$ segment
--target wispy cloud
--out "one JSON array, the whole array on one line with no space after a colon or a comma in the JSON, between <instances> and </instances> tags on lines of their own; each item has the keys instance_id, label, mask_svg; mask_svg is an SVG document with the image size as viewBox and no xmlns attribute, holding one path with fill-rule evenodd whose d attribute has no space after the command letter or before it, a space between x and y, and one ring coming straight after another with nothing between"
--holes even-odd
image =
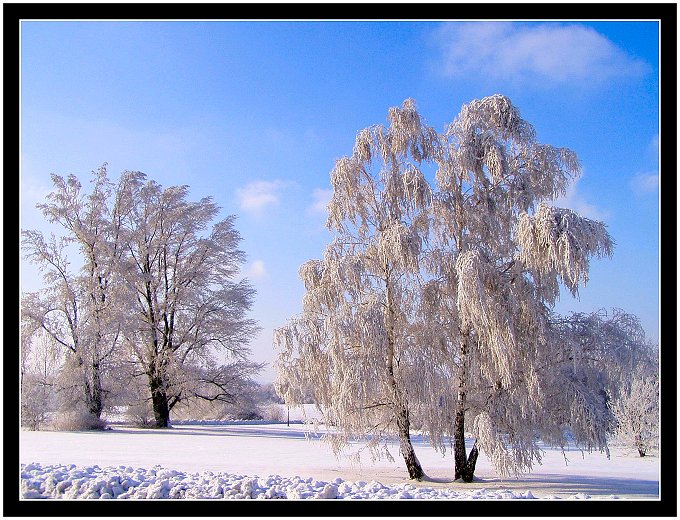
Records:
<instances>
[{"instance_id":1,"label":"wispy cloud","mask_svg":"<svg viewBox=\"0 0 680 520\"><path fill-rule=\"evenodd\" d=\"M659 135L657 134L652 138L648 147L648 150L650 154L654 159L654 160L658 161L659 147Z\"/></svg>"},{"instance_id":2,"label":"wispy cloud","mask_svg":"<svg viewBox=\"0 0 680 520\"><path fill-rule=\"evenodd\" d=\"M287 183L281 180L275 180L273 181L255 181L248 184L242 188L236 190L236 194L240 208L247 212L255 214L260 214L266 207L279 204L281 192Z\"/></svg>"},{"instance_id":3,"label":"wispy cloud","mask_svg":"<svg viewBox=\"0 0 680 520\"><path fill-rule=\"evenodd\" d=\"M629 184L634 193L638 196L656 192L659 187L659 135L657 134L652 137L647 148L646 153L650 160L651 168L635 173L631 179Z\"/></svg>"},{"instance_id":4,"label":"wispy cloud","mask_svg":"<svg viewBox=\"0 0 680 520\"><path fill-rule=\"evenodd\" d=\"M553 87L558 84L567 84L571 86L586 86L605 83L611 80L642 75L649 69L649 65L631 56L595 30L584 25L556 23L529 24L518 22L454 22L441 25L434 37L442 51L443 71L446 75L462 78L471 75L510 81L516 84Z\"/></svg>"},{"instance_id":5,"label":"wispy cloud","mask_svg":"<svg viewBox=\"0 0 680 520\"><path fill-rule=\"evenodd\" d=\"M247 268L245 271L245 276L252 280L260 280L266 278L267 274L264 262L258 259L253 261Z\"/></svg>"},{"instance_id":6,"label":"wispy cloud","mask_svg":"<svg viewBox=\"0 0 680 520\"><path fill-rule=\"evenodd\" d=\"M27 207L34 208L37 203L42 203L46 202L47 195L51 192L51 187L33 176L22 172L20 184L20 200L22 207Z\"/></svg>"},{"instance_id":7,"label":"wispy cloud","mask_svg":"<svg viewBox=\"0 0 680 520\"><path fill-rule=\"evenodd\" d=\"M659 177L658 172L654 171L648 172L639 172L634 175L630 183L631 187L636 194L640 195L655 192L659 186Z\"/></svg>"},{"instance_id":8,"label":"wispy cloud","mask_svg":"<svg viewBox=\"0 0 680 520\"><path fill-rule=\"evenodd\" d=\"M558 207L567 208L572 210L587 218L594 220L602 221L606 220L609 215L607 211L601 209L588 201L578 190L578 183L580 179L578 179L569 186L566 194L552 202L551 205Z\"/></svg>"},{"instance_id":9,"label":"wispy cloud","mask_svg":"<svg viewBox=\"0 0 680 520\"><path fill-rule=\"evenodd\" d=\"M313 202L308 208L308 213L326 216L327 214L327 207L331 199L333 193L332 189L320 189L316 188L312 193L312 198Z\"/></svg>"}]
</instances>

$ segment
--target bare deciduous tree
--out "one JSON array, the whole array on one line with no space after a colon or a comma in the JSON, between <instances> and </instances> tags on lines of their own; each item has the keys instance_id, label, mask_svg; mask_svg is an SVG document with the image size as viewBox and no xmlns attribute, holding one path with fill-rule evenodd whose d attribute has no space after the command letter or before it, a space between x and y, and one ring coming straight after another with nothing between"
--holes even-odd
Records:
<instances>
[{"instance_id":1,"label":"bare deciduous tree","mask_svg":"<svg viewBox=\"0 0 680 520\"><path fill-rule=\"evenodd\" d=\"M119 346L121 325L120 306L115 296L116 287L114 266L120 254L119 234L110 216L110 201L112 185L108 178L106 165L93 172L92 187L89 193L84 191L78 179L73 174L66 178L52 174L54 189L48 196L46 203L37 205L49 222L60 226L64 233L60 239L53 238L48 243L39 231L23 231L23 246L28 259L41 266L48 288L41 294L26 295L23 307L25 317L50 334L52 338L71 352L70 366L75 374L74 384L81 386L87 410L94 418L100 418L104 405L103 372ZM77 247L82 264L78 270L72 270L66 256L66 247L70 243Z\"/></svg>"},{"instance_id":2,"label":"bare deciduous tree","mask_svg":"<svg viewBox=\"0 0 680 520\"><path fill-rule=\"evenodd\" d=\"M46 289L22 296L23 332L27 341L41 329L68 353L60 370L59 382L62 402L83 401L89 415L99 420L107 397L114 390L124 399L124 384L130 384L130 378L144 376L147 380L156 426L167 427L170 410L176 403L199 399L233 401L239 388L244 388L261 365L247 361L247 344L258 326L246 317L255 293L246 280L234 281L245 255L237 247L240 237L233 225L233 215L215 224L207 235L207 227L219 210L209 198L189 203L187 186L164 189L138 172L125 172L116 186L109 181L105 164L93 174L92 189L86 194L76 176L52 176L55 189L39 207L49 222L60 225L64 235L47 239L38 231L23 231L23 247L27 259L37 264L43 272ZM75 246L80 265L71 266L67 254L69 244Z\"/></svg>"},{"instance_id":3,"label":"bare deciduous tree","mask_svg":"<svg viewBox=\"0 0 680 520\"><path fill-rule=\"evenodd\" d=\"M235 217L230 216L216 223L207 236L203 236L219 209L208 197L196 202L188 202L188 186L162 187L139 172L123 172L117 191L115 214L120 221L120 231L125 249L120 270L130 296L132 311L126 336L141 372L147 377L156 426L168 427L171 409L180 402L195 398L212 399L230 399L232 367L214 368L225 354L245 370L259 369L247 361L249 341L258 328L254 320L245 317L254 299L254 291L246 280L234 281L245 256L237 247L241 238L233 225Z\"/></svg>"}]
</instances>

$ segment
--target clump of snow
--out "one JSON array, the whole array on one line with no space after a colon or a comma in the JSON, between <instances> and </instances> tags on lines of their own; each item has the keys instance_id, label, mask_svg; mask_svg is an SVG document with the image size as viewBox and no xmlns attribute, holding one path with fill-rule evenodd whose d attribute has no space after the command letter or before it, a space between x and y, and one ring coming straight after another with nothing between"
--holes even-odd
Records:
<instances>
[{"instance_id":1,"label":"clump of snow","mask_svg":"<svg viewBox=\"0 0 680 520\"><path fill-rule=\"evenodd\" d=\"M377 481L345 481L339 478L331 482L320 481L310 478L270 475L266 477L250 476L209 471L193 473L187 473L157 466L147 469L124 466L101 467L97 466L53 465L32 463L21 465L21 495L23 499L233 499L241 500L256 499L320 499L324 500L335 499L417 499L449 499L458 500L495 499L500 500L537 499L530 491L473 489L464 491L444 488L418 487L411 484L384 485ZM590 495L579 493L568 498L577 500L592 499ZM559 499L553 495L547 495L546 499Z\"/></svg>"}]
</instances>

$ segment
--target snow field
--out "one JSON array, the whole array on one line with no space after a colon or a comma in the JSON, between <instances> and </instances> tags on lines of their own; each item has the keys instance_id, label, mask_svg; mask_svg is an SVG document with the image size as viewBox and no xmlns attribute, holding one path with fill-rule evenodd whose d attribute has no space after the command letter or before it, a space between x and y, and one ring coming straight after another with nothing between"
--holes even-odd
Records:
<instances>
[{"instance_id":1,"label":"snow field","mask_svg":"<svg viewBox=\"0 0 680 520\"><path fill-rule=\"evenodd\" d=\"M288 478L277 475L271 475L265 478L213 472L189 473L166 469L159 466L149 469L135 468L127 466L111 467L63 465L45 465L34 463L21 466L21 494L23 499L241 499L376 499L380 500L399 499L414 499L418 500L435 499L463 500L486 499L535 499L531 491L489 490L482 488L462 492L450 489L437 489L430 487L420 487L410 484L384 485L376 481L348 481L338 478L331 482L299 477ZM592 496L581 493L572 497L576 499L588 499ZM617 499L616 495L602 498ZM560 498L555 495L544 498Z\"/></svg>"},{"instance_id":2,"label":"snow field","mask_svg":"<svg viewBox=\"0 0 680 520\"><path fill-rule=\"evenodd\" d=\"M428 477L422 483L408 480L405 465L398 452L398 442L391 446L395 461L362 459L358 464L345 457L336 458L330 447L304 424L222 424L176 425L166 430L151 430L120 426L101 432L21 431L19 448L20 496L24 499L54 498L69 499L174 499L259 499L285 498L295 500L318 499L532 499L659 499L659 457L639 459L612 447L611 459L598 452L582 454L578 449L567 452L568 462L559 450L546 448L542 463L522 478L500 478L483 452L478 460L475 483L465 484L452 481L453 461L450 451L445 456L433 450L422 436L413 434L414 445Z\"/></svg>"}]
</instances>

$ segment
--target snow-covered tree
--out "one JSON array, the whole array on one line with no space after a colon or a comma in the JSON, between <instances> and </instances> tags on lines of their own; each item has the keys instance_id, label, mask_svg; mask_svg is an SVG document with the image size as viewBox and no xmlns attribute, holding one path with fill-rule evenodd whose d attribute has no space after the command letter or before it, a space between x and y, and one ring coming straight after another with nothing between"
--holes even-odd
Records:
<instances>
[{"instance_id":1,"label":"snow-covered tree","mask_svg":"<svg viewBox=\"0 0 680 520\"><path fill-rule=\"evenodd\" d=\"M615 424L612 406L627 390L630 375L641 363L646 351L644 332L636 317L619 309L613 309L609 312L604 310L588 313L573 313L567 316L552 314L549 319L549 340L541 352L541 361L535 368L536 385L542 389L541 400L534 405L532 428L543 443L565 449L567 442L574 442L580 448L586 450L598 449L608 454L608 438ZM512 443L507 443L504 447L499 445L498 458L501 463L507 456ZM529 459L529 464L511 469L517 472L529 469L534 461ZM516 431L506 427L506 433L512 438L517 436ZM540 450L534 460L540 462Z\"/></svg>"},{"instance_id":2,"label":"snow-covered tree","mask_svg":"<svg viewBox=\"0 0 680 520\"><path fill-rule=\"evenodd\" d=\"M331 175L333 194L328 207L328 227L335 232L335 239L327 246L322 260L312 260L302 265L299 272L307 291L303 300L303 313L275 332L275 344L280 348L276 388L289 404L301 404L304 389L310 389L327 422L337 427L337 433L329 437L336 454L358 435L365 439L372 457L391 456L386 448L387 435L397 435L410 478L419 479L424 475L410 439L410 388L418 383L410 359L418 348L411 333L414 306L419 294L420 261L429 231L428 209L433 195L422 169L439 151L438 134L422 121L412 100L406 100L401 108L391 108L388 115L389 126L375 125L358 132L352 155L337 160Z\"/></svg>"},{"instance_id":3,"label":"snow-covered tree","mask_svg":"<svg viewBox=\"0 0 680 520\"><path fill-rule=\"evenodd\" d=\"M261 366L257 364L232 363L231 365L220 366L213 369L220 372L220 378L229 384L223 384L224 391L220 396L210 397L210 393L204 392L199 384L194 391L196 397L209 396L206 398L182 401L173 410L173 419L232 420L258 420L263 418L264 410L261 406L262 400L259 394L260 385L252 379L259 371Z\"/></svg>"},{"instance_id":4,"label":"snow-covered tree","mask_svg":"<svg viewBox=\"0 0 680 520\"><path fill-rule=\"evenodd\" d=\"M67 359L73 385L82 389L78 393L83 396L87 411L96 419L100 417L105 403L104 372L119 347L121 320L114 266L120 253L117 230L110 217L111 183L108 179L106 165L93 172L92 187L88 194L73 174L66 178L52 174L54 190L46 196L46 203L37 205L49 223L60 225L62 237L46 240L41 232L32 230L23 231L23 247L28 259L38 265L44 274L46 289L41 292L24 295L23 316L33 322L34 329L41 328L72 354ZM77 269L72 268L66 254L68 245L76 246L82 265Z\"/></svg>"},{"instance_id":5,"label":"snow-covered tree","mask_svg":"<svg viewBox=\"0 0 680 520\"><path fill-rule=\"evenodd\" d=\"M651 451L658 448L659 444L659 388L658 379L653 377L645 378L636 377L632 382L630 393L626 395L615 405L614 412L617 422L617 427L615 435L616 440L626 446L635 448L640 456L644 457Z\"/></svg>"},{"instance_id":6,"label":"snow-covered tree","mask_svg":"<svg viewBox=\"0 0 680 520\"><path fill-rule=\"evenodd\" d=\"M552 310L563 285L574 297L587 281L590 258L611 256L613 244L604 224L583 217L572 211L548 205L563 194L581 171L575 152L537 142L534 129L505 96L496 95L466 104L442 135L423 125L411 99L390 111L390 127L374 126L359 132L352 156L339 159L330 177L334 193L330 204L328 225L338 233L321 260L308 262L299 269L306 288L302 314L278 331L274 341L281 349L278 361L278 387L289 402L299 402L299 388L314 383L316 402L343 434L331 439L339 445L354 435L371 435L372 447L387 433L398 433L410 477L419 479L423 473L410 446L408 430L413 418L438 449L445 450L449 438L453 444L456 479L472 481L479 450L486 452L501 473L524 471L540 460L537 434L561 445L566 428L578 432L587 447L606 449L606 419L594 421L607 407L596 384L580 385L575 375L596 370L588 357L569 357L578 340L556 324ZM545 414L548 401L572 415ZM465 445L466 431L476 439L468 456ZM435 169L434 190L425 177L431 166Z\"/></svg>"},{"instance_id":7,"label":"snow-covered tree","mask_svg":"<svg viewBox=\"0 0 680 520\"><path fill-rule=\"evenodd\" d=\"M64 388L54 382L51 392L59 393L68 390L72 397L67 400L73 404L81 403L86 410L96 418L100 416L102 407L101 374L90 361L93 357L93 350L87 339L89 336L86 298L77 282L77 277L70 273L63 247L63 242L52 238L51 242L45 242L41 235L25 232L23 245L26 249L33 248L34 258L40 256L45 260L44 273L47 284L46 288L37 292L23 294L21 299L22 345L31 344L39 338L42 333L47 333L54 343L65 351L64 362L68 361L69 374L63 373L60 378L68 388ZM59 373L65 368L60 366Z\"/></svg>"},{"instance_id":8,"label":"snow-covered tree","mask_svg":"<svg viewBox=\"0 0 680 520\"><path fill-rule=\"evenodd\" d=\"M635 449L640 457L644 457L654 450L658 449L660 440L660 405L659 401L660 391L658 368L658 357L649 346L646 351L647 355L637 366L634 370L628 373L626 378L627 384L612 407L616 425L612 436L616 442L626 447Z\"/></svg>"},{"instance_id":9,"label":"snow-covered tree","mask_svg":"<svg viewBox=\"0 0 680 520\"><path fill-rule=\"evenodd\" d=\"M208 198L196 203L187 202L187 186L164 189L140 173L125 172L117 186L109 180L105 164L93 174L92 189L86 192L76 176L52 176L55 189L39 207L48 221L61 227L62 235L46 239L40 231L24 230L22 245L27 259L37 264L43 273L45 289L22 296L23 333L28 341L41 330L66 352L57 382L61 404L71 408L81 401L92 418L99 420L107 398L125 399L125 385L132 387L130 377L146 376L157 426L168 426L169 410L177 403L198 399L233 401L239 385L243 386L262 367L247 360L247 343L257 326L245 316L255 293L246 281L232 282L245 255L236 248L240 237L233 227L233 215L214 225L209 236L202 236L208 223L216 216L218 209ZM74 268L67 253L77 258Z\"/></svg>"},{"instance_id":10,"label":"snow-covered tree","mask_svg":"<svg viewBox=\"0 0 680 520\"><path fill-rule=\"evenodd\" d=\"M114 213L120 224L120 235L125 248L119 270L129 292L130 317L125 334L141 375L147 378L156 427L168 427L170 411L176 404L193 399L224 400L232 399L233 370L238 369L247 375L255 372L260 368L248 361L248 343L258 328L255 322L246 316L254 297L254 290L245 279L235 280L245 256L237 247L241 237L234 227L235 216L228 217L207 228L220 210L209 197L196 202L188 202L188 186L162 187L139 172L124 172L117 187Z\"/></svg>"},{"instance_id":11,"label":"snow-covered tree","mask_svg":"<svg viewBox=\"0 0 680 520\"><path fill-rule=\"evenodd\" d=\"M50 417L57 409L57 380L63 359L63 353L54 343L50 335L43 330L39 330L32 334L22 334L21 341L21 357L20 378L21 426L33 430L39 430L49 423Z\"/></svg>"},{"instance_id":12,"label":"snow-covered tree","mask_svg":"<svg viewBox=\"0 0 680 520\"><path fill-rule=\"evenodd\" d=\"M576 296L580 285L587 283L590 257L610 256L614 244L603 224L583 217L570 210L550 206L548 202L564 194L569 183L580 174L580 164L573 151L538 143L533 128L505 96L495 95L466 104L445 133L446 145L436 175L437 192L431 205L436 239L428 265L432 278L427 289L436 312L422 316L427 323L443 318L445 325L437 328L435 342L446 346L455 365L453 387L456 402L453 426L455 478L471 482L479 449L484 450L501 472L520 471L541 459L535 436L542 431L546 396L556 392L553 363L567 346L556 337L550 323L550 311L560 293L560 283ZM561 395L571 401L575 422L591 415L593 403L578 393ZM476 440L469 456L466 452L464 437L468 430ZM597 447L603 447L604 435L597 435Z\"/></svg>"}]
</instances>

